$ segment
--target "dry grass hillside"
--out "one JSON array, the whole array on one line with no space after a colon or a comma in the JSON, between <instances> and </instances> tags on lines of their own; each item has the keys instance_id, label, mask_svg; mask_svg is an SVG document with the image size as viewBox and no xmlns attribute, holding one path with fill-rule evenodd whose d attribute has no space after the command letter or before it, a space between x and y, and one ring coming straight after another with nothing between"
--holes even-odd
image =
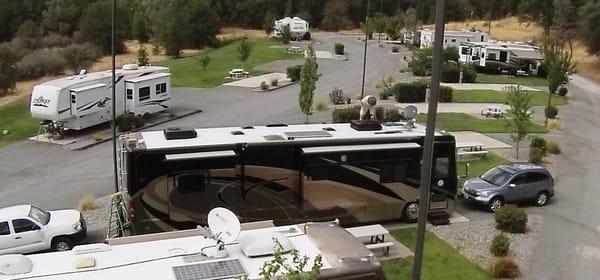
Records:
<instances>
[{"instance_id":1,"label":"dry grass hillside","mask_svg":"<svg viewBox=\"0 0 600 280\"><path fill-rule=\"evenodd\" d=\"M491 37L496 40L513 41L527 41L532 40L539 43L542 39L543 29L534 24L524 23L519 22L516 17L510 17L504 19L493 21L491 29ZM577 65L577 69L578 73L594 80L600 83L600 57L589 55L584 47L580 42L576 41L574 45L573 58ZM455 30L475 28L484 31L488 31L489 26L487 21L478 20L480 21L452 22L446 24L446 30Z\"/></svg>"}]
</instances>

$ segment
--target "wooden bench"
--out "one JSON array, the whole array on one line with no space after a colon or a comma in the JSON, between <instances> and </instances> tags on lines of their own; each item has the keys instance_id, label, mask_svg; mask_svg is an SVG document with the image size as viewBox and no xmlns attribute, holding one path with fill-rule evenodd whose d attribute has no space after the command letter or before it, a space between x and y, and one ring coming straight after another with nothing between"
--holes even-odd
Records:
<instances>
[{"instance_id":1,"label":"wooden bench","mask_svg":"<svg viewBox=\"0 0 600 280\"><path fill-rule=\"evenodd\" d=\"M384 255L387 256L389 255L390 247L391 247L395 244L393 242L387 241L389 242L376 243L364 245L370 250L374 250L383 248L384 250Z\"/></svg>"}]
</instances>

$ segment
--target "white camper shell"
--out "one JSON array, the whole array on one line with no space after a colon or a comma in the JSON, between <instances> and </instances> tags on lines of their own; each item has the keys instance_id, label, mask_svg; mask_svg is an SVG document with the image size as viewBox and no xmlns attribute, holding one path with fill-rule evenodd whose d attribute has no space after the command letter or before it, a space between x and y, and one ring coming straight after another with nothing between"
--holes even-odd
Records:
<instances>
[{"instance_id":1,"label":"white camper shell","mask_svg":"<svg viewBox=\"0 0 600 280\"><path fill-rule=\"evenodd\" d=\"M112 93L111 83L112 71L85 73L49 81L35 86L31 94L30 111L33 117L55 123L60 123L62 127L76 130L80 130L95 125L110 121L112 113L111 109L112 105L111 99ZM122 69L116 70L115 88L116 92L116 111L117 115L127 112L139 115L149 114L163 111L169 108L170 90L170 78L169 69L165 67L149 66L125 65Z\"/></svg>"},{"instance_id":2,"label":"white camper shell","mask_svg":"<svg viewBox=\"0 0 600 280\"><path fill-rule=\"evenodd\" d=\"M290 27L291 35L292 39L297 40L301 40L306 34L309 30L309 23L299 17L295 17L291 18L290 17L286 17L275 21L273 31L273 36L280 36L284 26L288 25Z\"/></svg>"}]
</instances>

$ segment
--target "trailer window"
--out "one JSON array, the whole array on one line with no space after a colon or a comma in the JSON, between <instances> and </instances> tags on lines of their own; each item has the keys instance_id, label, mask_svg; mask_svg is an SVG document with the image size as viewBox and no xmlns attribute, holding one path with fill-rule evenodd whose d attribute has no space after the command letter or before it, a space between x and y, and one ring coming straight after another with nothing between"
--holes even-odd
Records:
<instances>
[{"instance_id":1,"label":"trailer window","mask_svg":"<svg viewBox=\"0 0 600 280\"><path fill-rule=\"evenodd\" d=\"M144 87L139 89L139 101L142 101L150 99L150 88L148 87Z\"/></svg>"},{"instance_id":2,"label":"trailer window","mask_svg":"<svg viewBox=\"0 0 600 280\"><path fill-rule=\"evenodd\" d=\"M127 89L126 92L126 97L128 100L132 100L133 98L133 93L132 89Z\"/></svg>"},{"instance_id":3,"label":"trailer window","mask_svg":"<svg viewBox=\"0 0 600 280\"><path fill-rule=\"evenodd\" d=\"M76 102L76 96L77 95L73 94L71 96L71 103L75 104Z\"/></svg>"},{"instance_id":4,"label":"trailer window","mask_svg":"<svg viewBox=\"0 0 600 280\"><path fill-rule=\"evenodd\" d=\"M166 91L166 83L162 83L160 84L156 84L155 88L156 94L158 94L165 93Z\"/></svg>"}]
</instances>

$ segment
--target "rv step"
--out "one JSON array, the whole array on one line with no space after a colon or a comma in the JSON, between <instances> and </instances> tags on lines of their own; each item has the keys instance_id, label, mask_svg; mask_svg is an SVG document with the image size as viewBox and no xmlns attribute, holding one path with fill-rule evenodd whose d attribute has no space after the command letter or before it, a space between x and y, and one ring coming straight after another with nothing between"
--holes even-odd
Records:
<instances>
[{"instance_id":1,"label":"rv step","mask_svg":"<svg viewBox=\"0 0 600 280\"><path fill-rule=\"evenodd\" d=\"M430 214L429 212L428 218L429 222L433 225L446 225L450 223L448 214L444 212L431 212Z\"/></svg>"}]
</instances>

